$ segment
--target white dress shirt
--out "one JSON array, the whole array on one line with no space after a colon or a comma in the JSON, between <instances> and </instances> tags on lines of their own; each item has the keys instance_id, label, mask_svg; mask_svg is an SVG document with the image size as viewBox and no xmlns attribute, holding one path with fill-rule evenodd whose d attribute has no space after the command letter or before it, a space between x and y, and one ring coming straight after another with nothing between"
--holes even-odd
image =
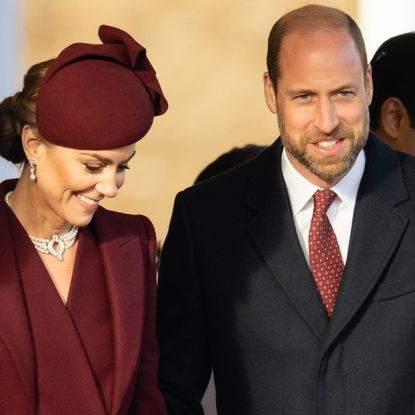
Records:
<instances>
[{"instance_id":1,"label":"white dress shirt","mask_svg":"<svg viewBox=\"0 0 415 415\"><path fill-rule=\"evenodd\" d=\"M349 243L356 197L365 166L365 155L363 150L361 150L354 164L347 174L336 184L331 188L337 195L327 212L328 218L336 235L339 245L344 264L346 264ZM285 149L283 149L281 163L282 173L288 192L297 233L298 237L306 259L309 265L309 253L308 240L314 205L313 195L316 191L321 189L310 182L301 175L292 165L287 156Z\"/></svg>"}]
</instances>

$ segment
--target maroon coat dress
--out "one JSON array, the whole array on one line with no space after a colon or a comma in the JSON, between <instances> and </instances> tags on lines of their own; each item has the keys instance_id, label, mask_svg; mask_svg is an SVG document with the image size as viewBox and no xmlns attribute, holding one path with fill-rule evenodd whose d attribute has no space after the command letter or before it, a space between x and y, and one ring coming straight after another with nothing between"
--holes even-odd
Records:
<instances>
[{"instance_id":1,"label":"maroon coat dress","mask_svg":"<svg viewBox=\"0 0 415 415\"><path fill-rule=\"evenodd\" d=\"M90 225L80 230L77 254L67 304L63 303L37 252L18 220L4 202L4 194L15 187L15 181L5 181L0 189L0 414L31 415L89 415L93 414L124 415L136 414L151 415L165 415L165 408L157 384L156 376L158 353L154 330L155 318L155 237L153 228L147 218L107 211L103 208L98 209Z\"/></svg>"}]
</instances>

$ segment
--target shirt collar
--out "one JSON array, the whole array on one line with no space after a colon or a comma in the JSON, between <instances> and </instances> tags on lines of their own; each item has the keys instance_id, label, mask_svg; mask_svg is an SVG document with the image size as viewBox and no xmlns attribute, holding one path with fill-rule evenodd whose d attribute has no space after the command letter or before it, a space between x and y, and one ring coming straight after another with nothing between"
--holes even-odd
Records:
<instances>
[{"instance_id":1,"label":"shirt collar","mask_svg":"<svg viewBox=\"0 0 415 415\"><path fill-rule=\"evenodd\" d=\"M319 188L303 177L292 165L287 155L284 147L281 158L281 167L283 176L289 196L293 213L295 215L304 208L306 204L310 201L313 195ZM365 166L365 153L361 149L355 162L352 167L342 179L331 188L338 196L342 202L349 206L354 205L358 190L363 174Z\"/></svg>"}]
</instances>

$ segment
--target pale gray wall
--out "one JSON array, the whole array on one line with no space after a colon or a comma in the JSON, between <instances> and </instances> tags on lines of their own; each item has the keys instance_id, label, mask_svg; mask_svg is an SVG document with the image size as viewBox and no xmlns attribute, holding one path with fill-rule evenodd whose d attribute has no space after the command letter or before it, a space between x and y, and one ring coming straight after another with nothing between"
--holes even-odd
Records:
<instances>
[{"instance_id":1,"label":"pale gray wall","mask_svg":"<svg viewBox=\"0 0 415 415\"><path fill-rule=\"evenodd\" d=\"M1 0L0 5L0 57L1 61L0 68L0 100L2 100L7 96L14 94L20 85L18 79L22 77L19 73L21 65L22 50L20 33L22 29L20 26L21 20L19 17L20 0ZM16 166L0 157L0 181L10 177L17 177L19 172Z\"/></svg>"}]
</instances>

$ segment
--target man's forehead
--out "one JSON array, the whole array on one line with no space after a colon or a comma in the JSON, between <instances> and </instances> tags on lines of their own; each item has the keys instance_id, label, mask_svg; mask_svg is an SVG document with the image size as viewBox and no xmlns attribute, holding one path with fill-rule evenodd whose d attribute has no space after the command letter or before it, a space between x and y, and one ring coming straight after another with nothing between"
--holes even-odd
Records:
<instances>
[{"instance_id":1,"label":"man's forehead","mask_svg":"<svg viewBox=\"0 0 415 415\"><path fill-rule=\"evenodd\" d=\"M290 61L303 57L308 57L314 55L322 54L326 52L331 53L341 52L350 54L351 57L356 57L360 60L358 51L354 41L348 32L344 30L333 30L316 29L318 30L308 31L298 30L288 33L284 38L281 45L279 60L281 66Z\"/></svg>"},{"instance_id":2,"label":"man's forehead","mask_svg":"<svg viewBox=\"0 0 415 415\"><path fill-rule=\"evenodd\" d=\"M315 43L319 47L318 41L324 38L330 39L334 37L343 39L350 42L354 43L353 39L348 31L344 29L340 28L329 27L308 27L303 28L301 27L290 29L284 36L281 43L281 50L285 48L291 48L296 49L293 40L300 40L308 42L311 44Z\"/></svg>"},{"instance_id":3,"label":"man's forehead","mask_svg":"<svg viewBox=\"0 0 415 415\"><path fill-rule=\"evenodd\" d=\"M295 82L295 88L292 84L291 88L298 89L309 88L309 89L326 87L335 89L347 85L355 83L357 79L360 81L362 76L362 68L360 56L353 40L347 32L333 31L314 31L310 36L305 36L300 30L287 36L285 45L281 50L279 58L279 80L282 81L286 80L291 84Z\"/></svg>"}]
</instances>

